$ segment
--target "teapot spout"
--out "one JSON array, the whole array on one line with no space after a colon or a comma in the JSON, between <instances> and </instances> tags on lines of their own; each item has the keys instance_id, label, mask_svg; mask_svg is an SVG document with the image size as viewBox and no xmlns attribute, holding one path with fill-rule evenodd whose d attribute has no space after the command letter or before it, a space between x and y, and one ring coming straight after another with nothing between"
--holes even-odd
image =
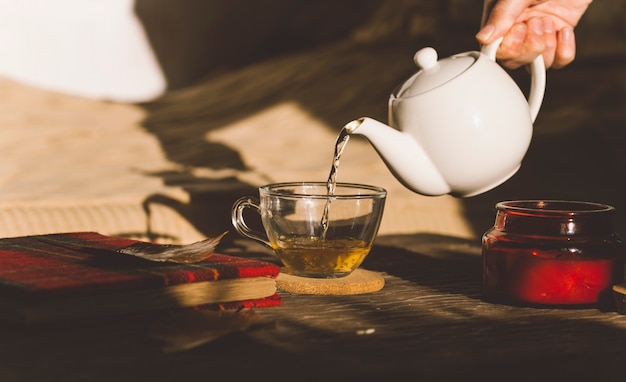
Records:
<instances>
[{"instance_id":1,"label":"teapot spout","mask_svg":"<svg viewBox=\"0 0 626 382\"><path fill-rule=\"evenodd\" d=\"M450 187L440 173L426 152L413 136L402 132L371 118L363 117L345 124L344 129L350 134L362 135L369 141L391 172L399 182L412 191L427 196L437 196L451 193Z\"/></svg>"}]
</instances>

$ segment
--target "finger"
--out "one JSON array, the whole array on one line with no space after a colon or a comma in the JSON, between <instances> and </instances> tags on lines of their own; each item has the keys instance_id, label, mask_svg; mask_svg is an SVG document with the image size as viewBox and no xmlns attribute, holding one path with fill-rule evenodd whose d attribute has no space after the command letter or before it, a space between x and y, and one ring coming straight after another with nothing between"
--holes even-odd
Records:
<instances>
[{"instance_id":1,"label":"finger","mask_svg":"<svg viewBox=\"0 0 626 382\"><path fill-rule=\"evenodd\" d=\"M543 32L544 40L544 44L543 57L546 68L549 68L553 66L556 54L557 44L557 35L553 19L549 17L544 17L542 18L544 33Z\"/></svg>"},{"instance_id":2,"label":"finger","mask_svg":"<svg viewBox=\"0 0 626 382\"><path fill-rule=\"evenodd\" d=\"M504 66L511 69L516 69L522 65L516 60L522 53L527 33L527 26L524 22L519 24L515 24L504 37L497 51L496 57L502 64Z\"/></svg>"},{"instance_id":3,"label":"finger","mask_svg":"<svg viewBox=\"0 0 626 382\"><path fill-rule=\"evenodd\" d=\"M497 58L504 60L509 60L519 56L521 54L528 31L527 25L524 23L520 23L513 26L510 30L504 37L499 47L497 54Z\"/></svg>"},{"instance_id":4,"label":"finger","mask_svg":"<svg viewBox=\"0 0 626 382\"><path fill-rule=\"evenodd\" d=\"M544 24L541 18L533 18L526 21L526 33L524 39L520 44L518 40L514 43L521 45L521 47L516 46L515 51L512 50L506 54L508 59L505 65L510 68L516 68L528 64L533 61L536 57L544 52L546 46L544 30ZM552 58L550 58L550 63L552 62ZM513 55L516 51L517 55ZM505 54L503 51L503 57Z\"/></svg>"},{"instance_id":5,"label":"finger","mask_svg":"<svg viewBox=\"0 0 626 382\"><path fill-rule=\"evenodd\" d=\"M558 31L556 35L557 44L556 47L556 51L553 66L555 68L563 68L574 60L576 52L576 48L575 37L574 32L572 28L567 27Z\"/></svg>"},{"instance_id":6,"label":"finger","mask_svg":"<svg viewBox=\"0 0 626 382\"><path fill-rule=\"evenodd\" d=\"M489 15L482 29L475 36L479 43L484 44L489 44L493 42L498 38L504 36L511 27L515 24L516 20L530 4L532 4L534 0L499 0L491 9ZM485 7L490 7L493 2L485 1Z\"/></svg>"}]
</instances>

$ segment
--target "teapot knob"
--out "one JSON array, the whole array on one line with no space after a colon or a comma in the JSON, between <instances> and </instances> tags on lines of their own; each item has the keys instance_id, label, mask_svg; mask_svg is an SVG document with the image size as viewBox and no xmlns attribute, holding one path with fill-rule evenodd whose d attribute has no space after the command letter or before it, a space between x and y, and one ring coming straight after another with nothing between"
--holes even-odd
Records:
<instances>
[{"instance_id":1,"label":"teapot knob","mask_svg":"<svg viewBox=\"0 0 626 382\"><path fill-rule=\"evenodd\" d=\"M438 57L437 53L435 49L430 47L425 48L421 49L416 53L414 57L414 61L418 67L423 68L421 69L427 70L431 69L437 66Z\"/></svg>"}]
</instances>

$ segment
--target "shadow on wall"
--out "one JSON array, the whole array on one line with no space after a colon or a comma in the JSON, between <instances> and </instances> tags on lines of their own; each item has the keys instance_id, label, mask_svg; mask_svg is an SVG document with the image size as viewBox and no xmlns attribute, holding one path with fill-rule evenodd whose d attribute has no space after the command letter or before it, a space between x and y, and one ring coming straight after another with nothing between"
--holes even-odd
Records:
<instances>
[{"instance_id":1,"label":"shadow on wall","mask_svg":"<svg viewBox=\"0 0 626 382\"><path fill-rule=\"evenodd\" d=\"M217 173L228 169L245 170L249 167L254 167L254 163L245 163L238 151L219 142L206 141L208 133L254 115L275 105L287 102L294 102L316 118L338 128L357 115L367 115L384 120L386 116L386 104L390 85L398 82L412 66L412 61L399 59L411 55L405 51L411 48L396 46L353 46L340 44L272 59L221 75L167 95L161 99L144 105L149 112L143 126L158 139L169 159L181 165L181 171L156 174L166 184L181 185L192 197L192 202L199 206L212 205L231 205L237 197L250 193L250 185L230 183L230 191L221 195L221 199L216 199L214 190L221 190L222 184L195 175L193 168L204 168L213 170ZM229 210L226 209L213 216L213 224L230 221ZM283 120L285 128L299 128L287 120ZM201 224L194 220L195 225L212 226L211 221ZM390 70L387 60L396 62Z\"/></svg>"},{"instance_id":2,"label":"shadow on wall","mask_svg":"<svg viewBox=\"0 0 626 382\"><path fill-rule=\"evenodd\" d=\"M312 115L338 130L348 121L363 115L386 121L388 93L416 70L411 58L417 49L429 45L436 47L441 56L476 48L473 36L480 18L480 8L465 13L442 8L441 4L455 1L428 3L403 1L389 5L381 1L303 2L275 0L261 2L229 1L185 1L174 7L150 6L154 1L138 0L136 8L173 87L182 87L145 106L149 114L143 126L159 139L168 158L186 168L203 167L211 169L244 169L248 166L237 151L222 144L204 140L207 133L283 102L295 102ZM626 52L622 44L600 47L597 43L593 48L602 55L592 55L580 50L580 59L565 69L549 72L545 101L536 123L533 141L520 171L508 182L489 192L463 201L467 217L478 236L493 223L495 203L502 200L525 198L578 199L608 203L618 207L618 227L626 234L626 197L620 181L626 169L626 158L624 153L626 114L622 106L626 96ZM253 186L225 177L226 189L221 182L197 177L190 169L177 172L155 174L167 184L181 184L191 195L192 207L179 207L204 232L217 221L230 222L229 208L218 209L212 218L193 216L195 211L217 205L229 207L236 198L251 191ZM528 81L527 72L519 70L512 73L523 88ZM170 203L157 194L146 203ZM197 38L206 41L206 49L197 50ZM607 39L605 44L613 44L616 39ZM582 47L592 46L583 39Z\"/></svg>"},{"instance_id":3,"label":"shadow on wall","mask_svg":"<svg viewBox=\"0 0 626 382\"><path fill-rule=\"evenodd\" d=\"M185 205L163 195L152 195L145 200L146 211L154 203L167 205L189 219L202 233L211 234L230 228L230 207L235 199L243 195L256 194L255 187L227 175L219 179L209 179L195 175L194 169L203 168L214 170L247 170L253 163L244 163L239 152L221 143L206 140L207 133L245 118L283 102L295 103L318 119L338 128L357 115L368 115L386 119L386 101L392 88L413 69L414 41L405 38L390 42L390 35L403 35L396 28L409 28L408 14L400 12L400 21L374 22L398 13L382 1L341 1L301 2L274 0L261 2L225 1L204 2L184 1L172 9L137 0L136 10L171 81L183 85L198 77L203 78L144 105L149 114L144 123L145 128L159 139L168 159L181 165L181 170L150 175L161 178L165 184L181 186L191 197L190 205ZM396 4L411 3L416 2L405 0ZM207 47L203 50L196 49L203 44ZM433 12L425 12L430 18Z\"/></svg>"},{"instance_id":4,"label":"shadow on wall","mask_svg":"<svg viewBox=\"0 0 626 382\"><path fill-rule=\"evenodd\" d=\"M168 89L178 89L210 74L228 71L259 61L290 52L301 51L348 36L355 26L360 25L372 15L379 1L344 0L340 1L327 0L315 1L272 0L256 1L234 0L184 0L173 2L166 0L136 0L135 11L144 26L149 39L168 81Z\"/></svg>"}]
</instances>

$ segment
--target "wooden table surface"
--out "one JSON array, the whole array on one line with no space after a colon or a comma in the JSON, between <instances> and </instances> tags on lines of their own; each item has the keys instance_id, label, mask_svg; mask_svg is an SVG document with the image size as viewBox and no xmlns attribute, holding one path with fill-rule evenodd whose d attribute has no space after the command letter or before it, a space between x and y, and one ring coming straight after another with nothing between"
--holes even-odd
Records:
<instances>
[{"instance_id":1,"label":"wooden table surface","mask_svg":"<svg viewBox=\"0 0 626 382\"><path fill-rule=\"evenodd\" d=\"M494 304L482 301L480 291L480 242L473 240L425 234L382 236L362 267L383 273L386 285L382 290L369 294L346 296L322 296L281 293L282 303L279 307L256 309L254 313L269 323L246 331L231 334L190 350L171 353L163 352L159 343L146 335L146 330L161 314L148 317L120 317L112 319L25 328L7 324L0 327L0 381L124 381L243 380L258 378L265 380L322 381L369 379L454 380L622 380L626 350L626 316L596 309L550 309L526 308ZM242 252L242 247L233 247L231 253ZM268 256L260 249L257 256Z\"/></svg>"}]
</instances>

